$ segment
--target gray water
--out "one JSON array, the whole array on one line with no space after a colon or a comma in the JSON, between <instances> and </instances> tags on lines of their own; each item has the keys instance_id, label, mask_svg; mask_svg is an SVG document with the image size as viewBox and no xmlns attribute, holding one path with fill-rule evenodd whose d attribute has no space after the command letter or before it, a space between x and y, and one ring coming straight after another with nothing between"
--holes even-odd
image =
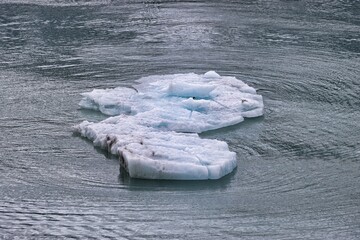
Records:
<instances>
[{"instance_id":1,"label":"gray water","mask_svg":"<svg viewBox=\"0 0 360 240\"><path fill-rule=\"evenodd\" d=\"M35 0L0 0L0 239L360 239L360 233L360 24L360 1L339 0L205 1L154 1ZM265 115L225 129L203 133L202 137L225 140L238 157L238 168L231 174L217 181L151 181L131 179L119 168L118 160L93 147L92 143L72 134L71 127L84 120L100 121L106 117L99 113L79 109L80 93L95 89L130 85L141 76L194 72L200 74L215 69L219 74L235 76L257 89L264 98Z\"/></svg>"}]
</instances>

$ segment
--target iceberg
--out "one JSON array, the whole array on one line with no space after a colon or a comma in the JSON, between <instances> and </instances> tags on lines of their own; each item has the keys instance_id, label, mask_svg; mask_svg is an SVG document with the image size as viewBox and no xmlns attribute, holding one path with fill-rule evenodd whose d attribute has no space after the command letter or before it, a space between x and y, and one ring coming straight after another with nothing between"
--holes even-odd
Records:
<instances>
[{"instance_id":1,"label":"iceberg","mask_svg":"<svg viewBox=\"0 0 360 240\"><path fill-rule=\"evenodd\" d=\"M104 149L115 155L119 156L120 164L126 169L130 176L135 178L158 179L193 180L204 179L217 179L231 172L236 166L236 154L230 151L227 144L222 141L207 139L201 139L197 134L185 133L178 133L171 131L158 131L155 129L139 125L130 121L131 117L127 120L121 116L115 116L98 123L93 123L85 121L76 126L76 131L82 135L93 141L94 145Z\"/></svg>"},{"instance_id":2,"label":"iceberg","mask_svg":"<svg viewBox=\"0 0 360 240\"><path fill-rule=\"evenodd\" d=\"M214 71L210 71L202 75L192 73L186 74L161 75L145 77L138 80L132 88L120 87L112 89L98 89L82 94L83 98L79 104L82 108L96 110L110 117L98 123L85 121L75 126L74 131L93 141L94 145L104 149L115 155L119 156L120 163L132 178L157 179L192 180L218 179L232 172L237 166L236 154L229 150L227 143L217 140L200 138L197 133L233 125L241 122L248 117L255 117L263 115L263 100L261 95L256 94L256 90L234 77L221 76Z\"/></svg>"}]
</instances>

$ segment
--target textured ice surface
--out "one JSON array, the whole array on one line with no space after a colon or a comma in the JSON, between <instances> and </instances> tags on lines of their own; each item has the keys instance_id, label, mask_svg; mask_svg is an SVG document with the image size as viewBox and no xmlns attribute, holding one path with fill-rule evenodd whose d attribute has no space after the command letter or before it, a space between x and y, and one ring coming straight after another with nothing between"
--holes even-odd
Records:
<instances>
[{"instance_id":1,"label":"textured ice surface","mask_svg":"<svg viewBox=\"0 0 360 240\"><path fill-rule=\"evenodd\" d=\"M130 88L120 88L100 90L96 89L91 92L84 93L80 106L84 108L98 110L105 114L113 116L121 114L129 114L134 116L134 120L140 125L182 132L194 132L198 133L236 124L243 121L245 117L256 117L263 114L263 103L261 95L257 95L255 89L247 85L234 77L221 77L215 71L210 71L203 75L192 74L181 74L145 77L138 80L139 84L134 86L134 89Z\"/></svg>"},{"instance_id":2,"label":"textured ice surface","mask_svg":"<svg viewBox=\"0 0 360 240\"><path fill-rule=\"evenodd\" d=\"M79 102L82 108L97 110L107 115L114 116L98 123L93 123L85 121L75 127L75 131L93 141L96 146L106 149L113 154L118 155L121 163L129 173L130 177L154 179L217 179L231 172L236 166L236 154L228 150L227 143L216 140L201 139L196 133L228 126L236 124L244 120L244 117L256 117L263 114L263 105L262 96L256 94L256 90L234 77L222 77L214 71L210 71L201 76L193 73L183 74L151 76L139 79L133 88L98 89L82 94L84 98Z\"/></svg>"},{"instance_id":3,"label":"textured ice surface","mask_svg":"<svg viewBox=\"0 0 360 240\"><path fill-rule=\"evenodd\" d=\"M217 179L231 172L237 165L235 152L230 152L226 143L218 140L202 139L196 134L186 133L178 133L171 131L161 131L151 128L142 126L132 122L132 116L125 117L121 116L115 116L98 123L91 123L86 121L76 126L76 131L93 141L94 145L107 150L113 154L118 155L122 166L127 170L130 176L135 178L158 179L194 180L203 179Z\"/></svg>"}]
</instances>

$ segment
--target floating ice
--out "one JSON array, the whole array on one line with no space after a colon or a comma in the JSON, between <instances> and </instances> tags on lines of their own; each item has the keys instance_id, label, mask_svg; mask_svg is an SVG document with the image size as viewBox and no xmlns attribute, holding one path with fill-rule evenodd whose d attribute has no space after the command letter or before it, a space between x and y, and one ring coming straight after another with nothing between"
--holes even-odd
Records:
<instances>
[{"instance_id":1,"label":"floating ice","mask_svg":"<svg viewBox=\"0 0 360 240\"><path fill-rule=\"evenodd\" d=\"M203 179L217 179L231 172L236 166L236 156L234 152L230 152L226 143L218 140L202 139L196 134L186 133L178 133L170 131L159 131L155 129L142 126L131 121L132 117L125 118L121 116L115 116L98 123L91 123L86 121L76 126L76 131L93 141L94 145L107 150L113 154L119 156L120 163L128 172L130 176L135 178L158 179L194 180Z\"/></svg>"},{"instance_id":2,"label":"floating ice","mask_svg":"<svg viewBox=\"0 0 360 240\"><path fill-rule=\"evenodd\" d=\"M135 85L134 89L121 87L120 88L100 90L96 89L91 92L81 94L85 97L80 101L80 106L84 108L98 110L107 115L116 116L114 115L125 114L133 115L136 122L141 125L155 128L159 128L181 132L194 132L198 133L236 124L243 121L245 117L256 117L263 114L263 103L261 95L257 95L255 89L247 85L234 77L220 77L217 73L210 71L204 75L190 74L181 74L145 77L137 81L139 84Z\"/></svg>"},{"instance_id":3,"label":"floating ice","mask_svg":"<svg viewBox=\"0 0 360 240\"><path fill-rule=\"evenodd\" d=\"M227 144L217 140L201 139L196 133L228 126L236 124L244 120L244 117L256 117L263 114L263 105L262 96L256 94L256 90L234 77L222 77L213 70L202 75L192 74L183 74L152 76L139 79L133 88L98 89L82 94L84 98L80 102L81 107L100 111L106 115L115 116L98 123L93 123L85 121L75 127L75 131L93 141L95 145L105 149L114 154L119 156L121 165L125 167L131 177L153 179L181 179L185 180L206 179L217 179L231 172L236 166L236 157L234 152L229 151Z\"/></svg>"}]
</instances>

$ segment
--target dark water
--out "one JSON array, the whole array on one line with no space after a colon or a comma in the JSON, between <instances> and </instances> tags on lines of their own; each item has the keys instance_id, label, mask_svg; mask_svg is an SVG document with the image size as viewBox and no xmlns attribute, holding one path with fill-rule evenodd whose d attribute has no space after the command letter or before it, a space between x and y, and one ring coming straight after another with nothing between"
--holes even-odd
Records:
<instances>
[{"instance_id":1,"label":"dark water","mask_svg":"<svg viewBox=\"0 0 360 240\"><path fill-rule=\"evenodd\" d=\"M360 239L360 233L360 2L356 0L328 1L283 0L263 1L140 1L46 0L25 1L0 0L0 239L291 239ZM237 126L201 134L205 137L225 140L238 156L238 167L235 172L218 181L188 182L130 180L120 169L118 161L93 147L91 143L72 135L71 126L85 120L99 121L105 117L95 112L79 110L80 93L97 88L127 86L140 76L191 72L202 73L215 69L219 74L237 76L256 88L264 97L266 111L264 117L248 120Z\"/></svg>"}]
</instances>

